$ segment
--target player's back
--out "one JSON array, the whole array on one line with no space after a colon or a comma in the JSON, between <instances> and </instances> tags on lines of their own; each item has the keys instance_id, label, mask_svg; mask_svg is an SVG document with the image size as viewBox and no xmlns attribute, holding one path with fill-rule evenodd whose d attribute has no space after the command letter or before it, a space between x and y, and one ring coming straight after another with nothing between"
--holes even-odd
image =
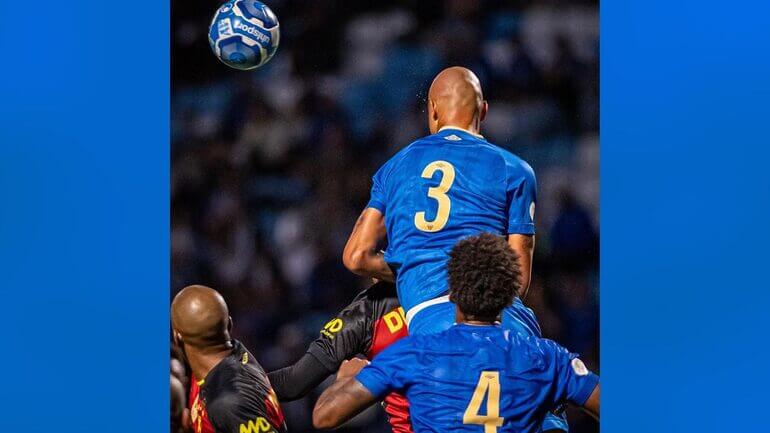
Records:
<instances>
[{"instance_id":1,"label":"player's back","mask_svg":"<svg viewBox=\"0 0 770 433\"><path fill-rule=\"evenodd\" d=\"M510 215L510 204L518 199L527 200L525 207L529 209L534 203L534 173L523 160L475 135L459 129L449 128L415 141L392 158L375 174L370 205L384 213L389 245L384 258L397 272L397 283L400 301L406 312L419 303L444 295L447 291L445 264L452 246L461 238L483 232L487 232L503 235L510 233L511 223L526 225L520 233L535 233L530 215Z\"/></svg>"},{"instance_id":2,"label":"player's back","mask_svg":"<svg viewBox=\"0 0 770 433\"><path fill-rule=\"evenodd\" d=\"M582 367L575 369L574 356L552 341L507 331L496 325L482 326L458 324L438 334L412 336L395 344L359 374L358 378L367 388L378 392L377 380L385 374L396 388L405 389L411 408L412 424L416 432L440 432L459 431L477 433L511 432L524 433L540 431L542 419L555 405L567 400L586 400L599 380Z\"/></svg>"},{"instance_id":3,"label":"player's back","mask_svg":"<svg viewBox=\"0 0 770 433\"><path fill-rule=\"evenodd\" d=\"M238 340L233 340L233 351L212 368L204 380L198 382L194 381L191 387L191 416L196 432L222 432L226 431L265 432L281 433L286 431L284 416L273 391L266 373L250 352Z\"/></svg>"}]
</instances>

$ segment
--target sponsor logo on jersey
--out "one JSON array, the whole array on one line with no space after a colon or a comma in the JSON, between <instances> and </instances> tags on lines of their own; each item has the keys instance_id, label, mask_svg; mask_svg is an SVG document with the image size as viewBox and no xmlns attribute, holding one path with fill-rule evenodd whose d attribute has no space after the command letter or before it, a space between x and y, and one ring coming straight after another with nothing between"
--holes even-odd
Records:
<instances>
[{"instance_id":1,"label":"sponsor logo on jersey","mask_svg":"<svg viewBox=\"0 0 770 433\"><path fill-rule=\"evenodd\" d=\"M384 315L382 319L386 325L391 334L394 334L398 332L403 328L405 324L405 319L403 307L399 307Z\"/></svg>"},{"instance_id":2,"label":"sponsor logo on jersey","mask_svg":"<svg viewBox=\"0 0 770 433\"><path fill-rule=\"evenodd\" d=\"M344 322L339 318L335 318L326 323L321 331L320 330L321 334L329 338L333 339L336 333L338 333L344 326Z\"/></svg>"},{"instance_id":3,"label":"sponsor logo on jersey","mask_svg":"<svg viewBox=\"0 0 770 433\"><path fill-rule=\"evenodd\" d=\"M246 423L240 424L238 433L253 433L268 432L273 430L273 429L269 422L265 418L261 417L258 417L254 420L250 420Z\"/></svg>"}]
</instances>

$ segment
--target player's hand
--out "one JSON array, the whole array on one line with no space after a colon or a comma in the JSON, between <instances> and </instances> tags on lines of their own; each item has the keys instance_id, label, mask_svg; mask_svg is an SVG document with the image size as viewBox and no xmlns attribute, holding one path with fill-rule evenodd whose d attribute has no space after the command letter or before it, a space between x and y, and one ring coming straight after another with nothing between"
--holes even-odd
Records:
<instances>
[{"instance_id":1,"label":"player's hand","mask_svg":"<svg viewBox=\"0 0 770 433\"><path fill-rule=\"evenodd\" d=\"M369 361L363 359L357 358L353 358L343 362L340 367L337 374L337 380L353 377L358 374L359 371L367 365L369 364Z\"/></svg>"}]
</instances>

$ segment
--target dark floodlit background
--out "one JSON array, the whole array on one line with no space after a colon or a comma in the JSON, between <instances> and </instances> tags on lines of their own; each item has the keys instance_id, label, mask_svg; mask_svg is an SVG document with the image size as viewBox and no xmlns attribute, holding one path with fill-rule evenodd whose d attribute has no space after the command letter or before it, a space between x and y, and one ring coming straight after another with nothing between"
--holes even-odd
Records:
<instances>
[{"instance_id":1,"label":"dark floodlit background","mask_svg":"<svg viewBox=\"0 0 770 433\"><path fill-rule=\"evenodd\" d=\"M176 1L172 2L172 294L191 282L209 285L223 293L230 306L238 339L242 339L268 371L292 362L302 354L323 324L369 283L349 273L341 264L341 251L357 216L367 202L371 176L388 157L425 133L425 94L433 76L445 66L464 65L479 75L491 110L481 132L492 142L511 150L532 164L538 178L537 246L532 287L525 303L535 310L545 335L580 353L589 366L598 371L598 156L598 4L594 1L454 1L266 0L281 22L281 47L269 64L254 72L233 71L219 62L210 51L205 33L219 1ZM283 406L291 432L309 431L313 396ZM352 422L349 431L388 432L382 411L375 408ZM597 424L575 411L570 412L572 432L598 432Z\"/></svg>"}]
</instances>

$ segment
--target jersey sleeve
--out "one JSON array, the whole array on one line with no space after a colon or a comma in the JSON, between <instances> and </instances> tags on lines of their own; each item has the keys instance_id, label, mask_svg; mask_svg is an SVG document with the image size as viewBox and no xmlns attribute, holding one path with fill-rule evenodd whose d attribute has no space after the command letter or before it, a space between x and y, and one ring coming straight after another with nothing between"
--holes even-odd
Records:
<instances>
[{"instance_id":1,"label":"jersey sleeve","mask_svg":"<svg viewBox=\"0 0 770 433\"><path fill-rule=\"evenodd\" d=\"M371 343L371 327L368 301L365 296L360 296L341 311L337 316L326 323L320 332L320 336L308 347L308 352L331 371L336 371L342 362L360 353L365 353Z\"/></svg>"},{"instance_id":2,"label":"jersey sleeve","mask_svg":"<svg viewBox=\"0 0 770 433\"><path fill-rule=\"evenodd\" d=\"M385 215L387 200L386 201L385 184L385 175L386 167L384 164L375 174L372 179L372 185L369 203L368 201L367 207L376 209Z\"/></svg>"},{"instance_id":3,"label":"jersey sleeve","mask_svg":"<svg viewBox=\"0 0 770 433\"><path fill-rule=\"evenodd\" d=\"M571 353L565 348L550 340L543 339L544 344L549 357L552 363L552 369L554 376L554 384L555 388L553 405L557 405L567 401L582 406L590 396L596 386L599 382L599 376L588 370L584 363L579 359L577 354Z\"/></svg>"},{"instance_id":4,"label":"jersey sleeve","mask_svg":"<svg viewBox=\"0 0 770 433\"><path fill-rule=\"evenodd\" d=\"M411 375L416 369L416 360L415 351L412 345L412 338L408 337L395 343L376 356L372 362L361 370L355 378L377 398L381 398L393 391L404 389L410 382Z\"/></svg>"},{"instance_id":5,"label":"jersey sleeve","mask_svg":"<svg viewBox=\"0 0 770 433\"><path fill-rule=\"evenodd\" d=\"M534 217L537 188L536 178L533 170L526 162L519 160L514 160L515 157L510 156L506 162L507 172L506 186L508 213L507 230L508 234L512 234L535 235L535 230Z\"/></svg>"},{"instance_id":6,"label":"jersey sleeve","mask_svg":"<svg viewBox=\"0 0 770 433\"><path fill-rule=\"evenodd\" d=\"M268 378L279 401L292 401L301 398L305 396L334 372L334 368L329 368L322 364L315 355L306 352L298 361L291 365L268 373Z\"/></svg>"}]
</instances>

